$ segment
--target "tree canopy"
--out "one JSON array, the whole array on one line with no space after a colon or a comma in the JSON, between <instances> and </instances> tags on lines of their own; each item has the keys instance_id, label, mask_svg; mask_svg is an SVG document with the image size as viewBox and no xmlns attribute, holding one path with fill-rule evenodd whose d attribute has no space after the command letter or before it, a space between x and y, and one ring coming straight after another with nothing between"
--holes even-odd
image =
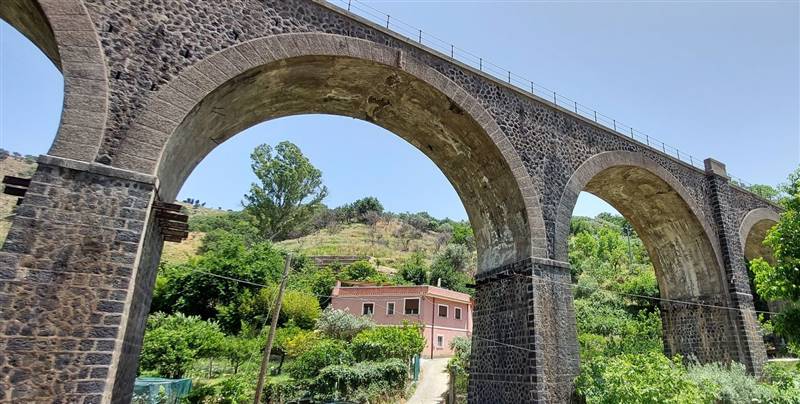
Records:
<instances>
[{"instance_id":1,"label":"tree canopy","mask_svg":"<svg viewBox=\"0 0 800 404\"><path fill-rule=\"evenodd\" d=\"M251 155L252 162L251 167L259 182L252 184L243 204L247 213L253 217L255 226L264 238L270 240L282 240L287 238L291 230L299 227L308 222L316 211L322 207L322 201L328 194L327 187L322 184L322 172L314 167L297 146L287 141L278 144L274 149L266 144L258 146Z\"/></svg>"}]
</instances>

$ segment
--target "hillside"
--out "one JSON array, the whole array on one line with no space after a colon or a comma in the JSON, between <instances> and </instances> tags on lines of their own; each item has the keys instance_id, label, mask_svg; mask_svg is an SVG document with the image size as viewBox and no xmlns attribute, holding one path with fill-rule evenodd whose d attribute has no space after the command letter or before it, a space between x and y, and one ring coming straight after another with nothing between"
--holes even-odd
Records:
<instances>
[{"instance_id":1,"label":"hillside","mask_svg":"<svg viewBox=\"0 0 800 404\"><path fill-rule=\"evenodd\" d=\"M17 157L9 155L4 158L0 154L0 178L7 175L22 177L30 177L35 170L36 164L32 158ZM4 242L10 227L13 216L13 210L16 204L18 198L0 193L0 246Z\"/></svg>"},{"instance_id":2,"label":"hillside","mask_svg":"<svg viewBox=\"0 0 800 404\"><path fill-rule=\"evenodd\" d=\"M278 242L280 246L305 255L353 255L374 257L380 266L395 268L414 252L420 251L430 256L437 251L436 245L438 232L426 232L418 239L409 240L407 246L404 239L397 236L397 230L403 225L399 219L378 222L374 229L370 226L359 223L344 225L337 231L332 232L328 229L322 229L304 237ZM196 255L205 233L192 231L187 239L180 243L165 243L162 260L168 263L176 263L183 262ZM223 211L201 208L188 210L190 215L208 215L221 214Z\"/></svg>"},{"instance_id":3,"label":"hillside","mask_svg":"<svg viewBox=\"0 0 800 404\"><path fill-rule=\"evenodd\" d=\"M439 233L430 231L422 233L420 238L409 240L406 246L405 239L398 237L397 232L403 224L399 219L390 219L386 221L380 221L374 227L359 223L344 225L339 230L332 233L329 229L323 229L301 238L283 241L278 244L290 250L297 251L306 255L360 255L374 257L381 266L397 267L409 256L417 251L424 252L426 256L430 256L437 251L437 237Z\"/></svg>"}]
</instances>

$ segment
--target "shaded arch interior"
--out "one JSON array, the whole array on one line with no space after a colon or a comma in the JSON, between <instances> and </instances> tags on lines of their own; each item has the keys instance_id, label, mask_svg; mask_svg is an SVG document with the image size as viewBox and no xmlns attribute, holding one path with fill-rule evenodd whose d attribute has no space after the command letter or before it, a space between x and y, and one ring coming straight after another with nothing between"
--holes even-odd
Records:
<instances>
[{"instance_id":1,"label":"shaded arch interior","mask_svg":"<svg viewBox=\"0 0 800 404\"><path fill-rule=\"evenodd\" d=\"M629 152L605 152L591 158L579 167L572 176L562 196L558 215L557 232L559 237L557 251L566 257L569 234L569 222L579 193L583 191L591 193L607 202L621 213L632 225L641 238L654 266L662 296L668 298L697 298L707 296L719 296L724 290L724 275L718 250L713 242L713 233L708 225L703 223L697 207L693 206L687 192L671 174L639 153Z\"/></svg>"},{"instance_id":2,"label":"shaded arch interior","mask_svg":"<svg viewBox=\"0 0 800 404\"><path fill-rule=\"evenodd\" d=\"M761 257L774 265L774 259L772 250L763 244L770 229L780 220L780 216L775 211L765 208L760 208L751 211L744 217L740 229L740 238L741 244L744 250L744 257L749 261Z\"/></svg>"}]
</instances>

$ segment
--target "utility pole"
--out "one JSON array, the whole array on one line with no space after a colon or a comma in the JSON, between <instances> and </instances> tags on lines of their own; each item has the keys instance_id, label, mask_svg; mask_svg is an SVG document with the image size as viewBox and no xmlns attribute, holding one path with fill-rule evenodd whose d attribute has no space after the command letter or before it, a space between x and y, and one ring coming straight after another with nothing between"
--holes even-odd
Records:
<instances>
[{"instance_id":1,"label":"utility pole","mask_svg":"<svg viewBox=\"0 0 800 404\"><path fill-rule=\"evenodd\" d=\"M272 318L266 346L264 350L256 389L254 399L254 404L260 404L270 357L270 353L272 348L274 337L281 308L282 300L288 277L292 257L291 253L287 253L283 275L275 302L273 306Z\"/></svg>"}]
</instances>

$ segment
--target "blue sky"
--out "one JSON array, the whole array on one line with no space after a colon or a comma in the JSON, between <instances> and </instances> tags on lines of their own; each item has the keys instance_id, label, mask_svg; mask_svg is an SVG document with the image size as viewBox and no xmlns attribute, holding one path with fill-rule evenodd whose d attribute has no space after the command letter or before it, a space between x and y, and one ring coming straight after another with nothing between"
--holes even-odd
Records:
<instances>
[{"instance_id":1,"label":"blue sky","mask_svg":"<svg viewBox=\"0 0 800 404\"><path fill-rule=\"evenodd\" d=\"M366 3L399 19L598 110L699 158L713 157L727 164L729 172L750 182L777 184L800 162L800 7L798 2L566 2L535 1L400 1L367 1ZM426 157L398 137L371 124L347 118L323 116L299 116L259 124L222 145L204 160L184 186L180 196L198 198L215 207L236 208L251 180L248 153L259 143L295 142L322 171L331 193L327 201L332 207L368 195L375 195L392 211L428 211L439 217L466 218L460 200L439 170ZM45 153L56 132L62 103L62 81L59 73L41 53L12 28L0 22L0 147L26 154ZM582 196L574 214L591 215L612 209L595 198Z\"/></svg>"}]
</instances>

